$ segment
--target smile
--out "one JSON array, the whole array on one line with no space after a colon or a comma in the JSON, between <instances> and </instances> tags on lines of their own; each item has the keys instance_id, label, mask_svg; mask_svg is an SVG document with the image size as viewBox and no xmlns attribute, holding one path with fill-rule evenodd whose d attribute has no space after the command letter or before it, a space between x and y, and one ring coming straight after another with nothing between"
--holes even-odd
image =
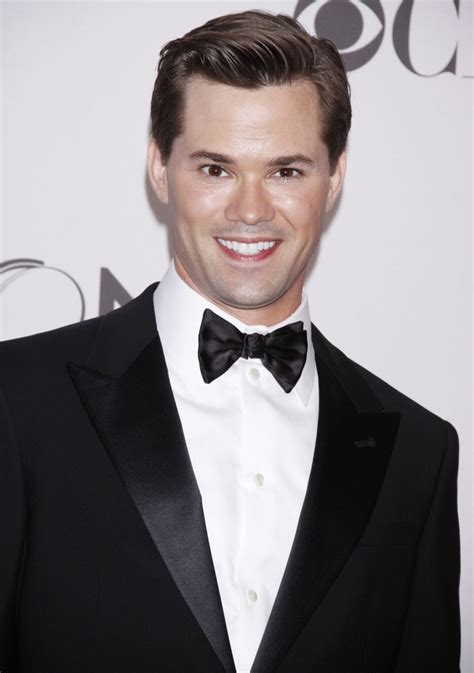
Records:
<instances>
[{"instance_id":1,"label":"smile","mask_svg":"<svg viewBox=\"0 0 474 673\"><path fill-rule=\"evenodd\" d=\"M248 243L240 241L217 238L218 243L223 247L241 256L256 256L263 252L271 249L276 245L277 241L261 241Z\"/></svg>"}]
</instances>

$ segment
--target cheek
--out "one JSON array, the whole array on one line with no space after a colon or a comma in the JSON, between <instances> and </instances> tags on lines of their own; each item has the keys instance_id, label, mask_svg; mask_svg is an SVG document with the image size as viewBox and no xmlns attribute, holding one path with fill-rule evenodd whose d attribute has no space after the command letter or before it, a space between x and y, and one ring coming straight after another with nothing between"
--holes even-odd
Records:
<instances>
[{"instance_id":1,"label":"cheek","mask_svg":"<svg viewBox=\"0 0 474 673\"><path fill-rule=\"evenodd\" d=\"M228 191L222 186L218 189L212 185L207 185L197 180L191 179L176 182L172 193L172 197L176 219L183 225L198 231L206 231L214 222L217 216L222 213L225 208L226 200Z\"/></svg>"},{"instance_id":2,"label":"cheek","mask_svg":"<svg viewBox=\"0 0 474 673\"><path fill-rule=\"evenodd\" d=\"M278 209L285 220L291 223L296 235L308 238L313 238L319 235L325 210L326 195L317 191L302 190L295 193L288 194L283 198L279 198Z\"/></svg>"}]
</instances>

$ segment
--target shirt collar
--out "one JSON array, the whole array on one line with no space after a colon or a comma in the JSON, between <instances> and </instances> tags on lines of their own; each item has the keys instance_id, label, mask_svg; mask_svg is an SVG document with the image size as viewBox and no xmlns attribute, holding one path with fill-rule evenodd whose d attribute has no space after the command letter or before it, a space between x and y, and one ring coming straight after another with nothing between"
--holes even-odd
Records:
<instances>
[{"instance_id":1,"label":"shirt collar","mask_svg":"<svg viewBox=\"0 0 474 673\"><path fill-rule=\"evenodd\" d=\"M177 273L172 260L167 271L155 291L153 299L156 323L168 367L179 368L181 363L186 363L188 383L192 379L203 383L197 356L198 336L204 311L208 308L232 324L244 333L256 332L264 334L290 323L302 320L307 334L308 347L306 363L294 390L306 407L316 378L316 366L311 334L311 322L306 291L303 289L301 303L294 312L283 321L270 327L263 325L246 325L214 304L191 288Z\"/></svg>"}]
</instances>

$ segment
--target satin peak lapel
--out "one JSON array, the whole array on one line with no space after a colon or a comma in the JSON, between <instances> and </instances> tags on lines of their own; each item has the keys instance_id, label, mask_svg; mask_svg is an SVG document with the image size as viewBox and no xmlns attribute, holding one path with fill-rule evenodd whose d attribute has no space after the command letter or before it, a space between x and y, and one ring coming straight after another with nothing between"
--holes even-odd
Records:
<instances>
[{"instance_id":1,"label":"satin peak lapel","mask_svg":"<svg viewBox=\"0 0 474 673\"><path fill-rule=\"evenodd\" d=\"M160 341L154 327L154 337L120 376L110 376L77 364L69 363L68 369L84 406L113 463L132 499L172 577L227 673L235 670L204 520L201 496L195 479L170 384ZM149 288L149 302L153 301ZM152 311L152 303L146 310Z\"/></svg>"},{"instance_id":2,"label":"satin peak lapel","mask_svg":"<svg viewBox=\"0 0 474 673\"><path fill-rule=\"evenodd\" d=\"M377 499L391 454L399 421L399 413L383 411L380 404L349 360L326 341L319 331L313 328L313 341L315 349L320 391L320 406L316 447L307 490L293 544L278 593L264 634L252 668L252 673L273 673L329 590L344 566L367 525Z\"/></svg>"}]
</instances>

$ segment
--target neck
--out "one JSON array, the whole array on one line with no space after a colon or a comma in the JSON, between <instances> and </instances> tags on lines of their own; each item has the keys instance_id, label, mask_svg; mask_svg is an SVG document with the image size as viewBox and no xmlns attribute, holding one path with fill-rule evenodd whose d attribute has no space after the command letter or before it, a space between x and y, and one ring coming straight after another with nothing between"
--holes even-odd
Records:
<instances>
[{"instance_id":1,"label":"neck","mask_svg":"<svg viewBox=\"0 0 474 673\"><path fill-rule=\"evenodd\" d=\"M267 327L271 327L283 321L291 315L299 307L300 300L288 305L283 311L281 307L276 306L277 302L268 306L261 307L253 309L241 309L237 307L230 306L213 301L214 304L246 325L263 325ZM206 297L211 301L210 297Z\"/></svg>"}]
</instances>

